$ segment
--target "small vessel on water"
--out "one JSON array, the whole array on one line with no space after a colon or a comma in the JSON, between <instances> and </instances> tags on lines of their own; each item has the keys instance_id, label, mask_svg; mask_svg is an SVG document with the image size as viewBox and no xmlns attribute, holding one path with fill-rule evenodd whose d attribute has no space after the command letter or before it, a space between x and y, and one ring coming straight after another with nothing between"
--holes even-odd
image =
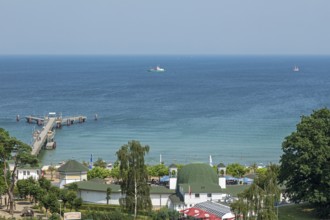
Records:
<instances>
[{"instance_id":1,"label":"small vessel on water","mask_svg":"<svg viewBox=\"0 0 330 220\"><path fill-rule=\"evenodd\" d=\"M165 72L165 69L158 66L154 67L156 68L152 68L147 71L151 72Z\"/></svg>"},{"instance_id":2,"label":"small vessel on water","mask_svg":"<svg viewBox=\"0 0 330 220\"><path fill-rule=\"evenodd\" d=\"M298 66L294 66L293 71L294 72L299 72L300 70Z\"/></svg>"}]
</instances>

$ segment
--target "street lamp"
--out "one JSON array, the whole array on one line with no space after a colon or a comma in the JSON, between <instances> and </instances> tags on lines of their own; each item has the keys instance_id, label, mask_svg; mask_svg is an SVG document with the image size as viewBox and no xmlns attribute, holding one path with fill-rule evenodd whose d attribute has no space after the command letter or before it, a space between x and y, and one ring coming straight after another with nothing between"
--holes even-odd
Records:
<instances>
[{"instance_id":1,"label":"street lamp","mask_svg":"<svg viewBox=\"0 0 330 220\"><path fill-rule=\"evenodd\" d=\"M61 206L62 200L58 200L58 201L60 204L60 217L62 220L61 211Z\"/></svg>"}]
</instances>

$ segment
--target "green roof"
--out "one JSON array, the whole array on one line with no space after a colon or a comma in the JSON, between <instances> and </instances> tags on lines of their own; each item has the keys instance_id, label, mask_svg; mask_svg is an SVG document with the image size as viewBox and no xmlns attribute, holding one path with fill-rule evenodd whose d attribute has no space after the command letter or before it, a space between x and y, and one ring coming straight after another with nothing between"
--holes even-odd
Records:
<instances>
[{"instance_id":1,"label":"green roof","mask_svg":"<svg viewBox=\"0 0 330 220\"><path fill-rule=\"evenodd\" d=\"M206 164L188 164L181 168L178 173L178 185L182 191L188 194L189 190L193 193L211 193L222 192L221 188L218 183L218 179L217 175L215 171L210 165Z\"/></svg>"},{"instance_id":2,"label":"green roof","mask_svg":"<svg viewBox=\"0 0 330 220\"><path fill-rule=\"evenodd\" d=\"M163 186L154 186L152 185L150 189L150 194L170 194L175 193L175 190L171 190Z\"/></svg>"},{"instance_id":3,"label":"green roof","mask_svg":"<svg viewBox=\"0 0 330 220\"><path fill-rule=\"evenodd\" d=\"M31 164L26 164L24 165L19 166L16 168L21 169L41 169L42 168L41 164L37 164L33 166L29 165Z\"/></svg>"},{"instance_id":4,"label":"green roof","mask_svg":"<svg viewBox=\"0 0 330 220\"><path fill-rule=\"evenodd\" d=\"M176 194L171 194L169 197L169 199L173 202L171 203L178 204L184 204L183 200L184 199L180 197Z\"/></svg>"},{"instance_id":5,"label":"green roof","mask_svg":"<svg viewBox=\"0 0 330 220\"><path fill-rule=\"evenodd\" d=\"M225 168L226 166L222 163L220 163L216 166L219 168Z\"/></svg>"},{"instance_id":6,"label":"green roof","mask_svg":"<svg viewBox=\"0 0 330 220\"><path fill-rule=\"evenodd\" d=\"M65 164L58 168L58 171L61 172L87 172L88 170L88 168L83 165L75 160L70 160L65 163Z\"/></svg>"},{"instance_id":7,"label":"green roof","mask_svg":"<svg viewBox=\"0 0 330 220\"><path fill-rule=\"evenodd\" d=\"M210 165L206 164L190 164L183 166L178 172L178 184L190 184L194 183L198 184L211 183L218 185L218 179L217 175L215 171Z\"/></svg>"},{"instance_id":8,"label":"green roof","mask_svg":"<svg viewBox=\"0 0 330 220\"><path fill-rule=\"evenodd\" d=\"M75 182L73 183L77 184L79 190L83 190L96 191L106 192L109 187L112 189L112 192L121 192L120 186L116 184L107 184L99 182L93 181L95 180L91 180L89 181L85 181ZM71 184L66 184L69 185Z\"/></svg>"},{"instance_id":9,"label":"green roof","mask_svg":"<svg viewBox=\"0 0 330 220\"><path fill-rule=\"evenodd\" d=\"M227 185L225 190L224 188L223 191L223 192L227 194L230 194L231 196L235 196L236 198L237 194L238 194L242 192L250 186L248 185Z\"/></svg>"},{"instance_id":10,"label":"green roof","mask_svg":"<svg viewBox=\"0 0 330 220\"><path fill-rule=\"evenodd\" d=\"M168 167L171 168L176 168L178 167L174 164L172 164Z\"/></svg>"},{"instance_id":11,"label":"green roof","mask_svg":"<svg viewBox=\"0 0 330 220\"><path fill-rule=\"evenodd\" d=\"M85 181L75 182L75 184L77 184L79 190L84 190L95 191L106 192L107 188L111 188L113 193L116 192L121 192L121 190L120 185L116 184L105 184L104 182L100 182L99 180L92 179L94 180ZM150 194L171 194L176 192L174 191L162 186L151 186L150 190ZM66 184L69 185L71 184Z\"/></svg>"}]
</instances>

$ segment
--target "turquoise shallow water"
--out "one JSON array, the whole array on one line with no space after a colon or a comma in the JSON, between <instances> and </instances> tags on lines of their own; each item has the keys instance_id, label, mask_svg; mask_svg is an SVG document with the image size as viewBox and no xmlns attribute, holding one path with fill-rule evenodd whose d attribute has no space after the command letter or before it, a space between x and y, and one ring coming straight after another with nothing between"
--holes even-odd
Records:
<instances>
[{"instance_id":1,"label":"turquoise shallow water","mask_svg":"<svg viewBox=\"0 0 330 220\"><path fill-rule=\"evenodd\" d=\"M0 126L9 131L12 135L30 144L32 131L37 126L28 124L22 120L18 124L15 120L16 115L45 115L49 112L60 112L65 116L82 114L88 117L88 122L56 130L57 150L43 152L42 159L44 163L54 163L71 158L88 161L91 153L95 159L99 157L109 161L115 161L118 148L132 139L140 140L142 144L148 144L151 150L147 157L147 163L158 163L160 153L165 163L208 162L209 155L212 155L214 163L222 162L226 163L239 162L243 164L278 162L281 154L281 144L284 138L293 131L301 116L309 114L316 108L329 107L330 103L330 57L315 56L285 57L200 56L141 56L137 57L125 56L47 56L45 57L0 57ZM145 70L156 65L166 68L166 73L150 73ZM302 71L296 73L291 70L294 65L298 65ZM99 117L98 121L92 120L96 112Z\"/></svg>"}]
</instances>

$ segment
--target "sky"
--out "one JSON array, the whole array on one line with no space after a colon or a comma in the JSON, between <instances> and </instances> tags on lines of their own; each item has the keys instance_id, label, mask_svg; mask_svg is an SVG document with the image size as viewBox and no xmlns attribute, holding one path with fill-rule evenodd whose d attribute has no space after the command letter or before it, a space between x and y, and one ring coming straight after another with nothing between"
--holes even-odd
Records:
<instances>
[{"instance_id":1,"label":"sky","mask_svg":"<svg viewBox=\"0 0 330 220\"><path fill-rule=\"evenodd\" d=\"M310 55L330 55L330 0L278 0L274 1L260 0L162 0L55 0L0 0L0 55L69 55L73 54L82 55L169 55L173 54L200 55Z\"/></svg>"}]
</instances>

